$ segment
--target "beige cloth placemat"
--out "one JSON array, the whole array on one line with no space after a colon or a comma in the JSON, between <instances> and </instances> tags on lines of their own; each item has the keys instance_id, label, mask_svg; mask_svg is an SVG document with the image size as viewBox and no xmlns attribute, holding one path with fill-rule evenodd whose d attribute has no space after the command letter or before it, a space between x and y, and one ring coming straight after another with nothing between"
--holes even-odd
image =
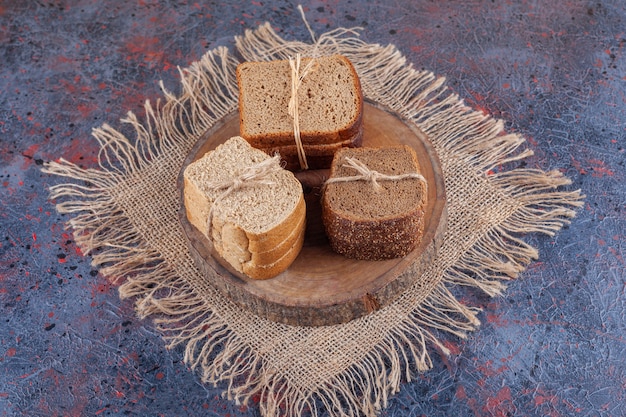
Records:
<instances>
[{"instance_id":1,"label":"beige cloth placemat","mask_svg":"<svg viewBox=\"0 0 626 417\"><path fill-rule=\"evenodd\" d=\"M416 71L393 46L364 43L355 30L337 29L321 35L314 44L283 40L266 24L235 39L238 50L245 60L287 59L292 56L339 53L348 57L357 69L365 96L387 107L416 124L431 140L442 164L448 200L448 229L437 261L393 304L365 317L341 325L320 327L295 327L268 321L235 306L209 284L192 262L177 215L179 200L176 180L183 161L199 137L224 116L237 109L238 97L235 69L238 61L226 48L217 48L181 72L182 95L165 92L165 99L154 106L146 102L146 119L140 121L131 113L121 121L135 128L136 137L128 138L108 124L93 131L101 146L100 169L83 169L63 159L46 165L44 171L71 179L70 183L51 186L51 198L58 200L57 211L74 215L70 222L77 243L107 278L121 282L120 296L135 298L138 315L153 318L170 346L184 345L186 362L199 371L203 381L224 384L227 397L244 403L257 396L263 416L317 414L325 410L332 416L373 415L386 406L389 396L398 391L400 383L431 367L428 346L448 352L433 333L433 328L462 337L479 325L475 309L461 304L448 289L455 285L475 287L493 296L505 289L502 282L516 277L538 253L519 238L521 233L538 232L553 234L575 214L571 208L582 204L580 191L560 191L556 188L570 182L559 173L528 169L496 169L532 154L519 148L525 142L519 135L503 133L503 123L468 107L432 73Z\"/></svg>"}]
</instances>

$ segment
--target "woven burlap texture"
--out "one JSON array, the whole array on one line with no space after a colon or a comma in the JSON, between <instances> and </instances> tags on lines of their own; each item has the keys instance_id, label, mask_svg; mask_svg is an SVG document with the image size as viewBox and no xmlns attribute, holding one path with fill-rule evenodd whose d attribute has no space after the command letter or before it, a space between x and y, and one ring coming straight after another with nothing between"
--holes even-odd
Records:
<instances>
[{"instance_id":1,"label":"woven burlap texture","mask_svg":"<svg viewBox=\"0 0 626 417\"><path fill-rule=\"evenodd\" d=\"M189 253L177 215L180 195L175 183L184 160L199 137L227 114L237 110L238 96L235 69L240 60L224 47L209 52L199 61L181 71L181 94L175 94L164 89L164 101L145 105L146 117L141 121L131 112L121 121L128 126L118 130L105 124L92 132L101 145L100 167L87 170L62 159L45 165L44 171L71 179L50 188L59 212L73 214L69 222L78 245L108 279L120 282L120 296L135 298L138 315L153 318L170 346L184 346L184 360L200 373L203 381L222 385L228 398L245 403L255 396L264 416L303 414L341 416L374 415L387 405L388 397L399 390L400 383L431 367L429 349L449 353L435 334L448 331L461 338L479 325L475 309L461 304L450 291L451 286L476 287L490 295L500 294L506 280L515 278L538 253L520 238L520 234L538 232L553 234L572 217L583 196L577 191L562 191L557 188L570 183L560 173L510 167L532 152L521 148L524 138L504 132L503 122L470 108L446 87L443 78L413 68L395 47L366 43L359 39L357 30L337 29L323 34L313 43L282 40L267 23L236 38L237 51L244 60L287 59L299 53L305 56L339 53L350 58L360 77L364 95L397 113L428 135L441 161L448 201L448 228L438 258L422 276L391 305L364 317L342 325L318 327L295 327L265 320L232 304L199 273ZM121 131L134 131L131 139Z\"/></svg>"}]
</instances>

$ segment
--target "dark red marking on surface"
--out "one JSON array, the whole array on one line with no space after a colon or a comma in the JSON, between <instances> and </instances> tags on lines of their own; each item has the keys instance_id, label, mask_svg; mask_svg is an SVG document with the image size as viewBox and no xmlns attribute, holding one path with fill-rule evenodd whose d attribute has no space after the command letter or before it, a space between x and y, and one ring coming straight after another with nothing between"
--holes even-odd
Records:
<instances>
[{"instance_id":1,"label":"dark red marking on surface","mask_svg":"<svg viewBox=\"0 0 626 417\"><path fill-rule=\"evenodd\" d=\"M525 395L532 394L532 402L534 407L541 410L545 416L552 417L558 417L562 414L558 412L555 409L560 402L564 403L572 412L579 413L581 410L573 406L564 399L560 399L557 395L553 394L541 387L536 387L531 390L524 390Z\"/></svg>"},{"instance_id":2,"label":"dark red marking on surface","mask_svg":"<svg viewBox=\"0 0 626 417\"><path fill-rule=\"evenodd\" d=\"M535 393L534 401L533 401L535 406L541 406L545 404L549 404L554 405L557 401L557 400L556 396L548 396L537 393L536 395Z\"/></svg>"},{"instance_id":3,"label":"dark red marking on surface","mask_svg":"<svg viewBox=\"0 0 626 417\"><path fill-rule=\"evenodd\" d=\"M69 161L78 165L95 165L98 163L97 150L97 145L94 145L94 152L92 153L90 149L83 141L77 140L73 140L69 142L69 146L64 149L62 154L63 158Z\"/></svg>"},{"instance_id":4,"label":"dark red marking on surface","mask_svg":"<svg viewBox=\"0 0 626 417\"><path fill-rule=\"evenodd\" d=\"M457 399L465 401L472 411L474 415L479 415L481 414L477 398L468 396L463 385L459 385L455 393L455 396Z\"/></svg>"},{"instance_id":5,"label":"dark red marking on surface","mask_svg":"<svg viewBox=\"0 0 626 417\"><path fill-rule=\"evenodd\" d=\"M616 258L620 263L620 264L624 265L626 264L621 251L615 248L611 247L608 248L608 249Z\"/></svg>"},{"instance_id":6,"label":"dark red marking on surface","mask_svg":"<svg viewBox=\"0 0 626 417\"><path fill-rule=\"evenodd\" d=\"M24 159L21 169L25 170L31 165L35 162L35 154L39 151L40 145L41 144L34 144L32 145L22 152L22 157L23 155Z\"/></svg>"},{"instance_id":7,"label":"dark red marking on surface","mask_svg":"<svg viewBox=\"0 0 626 417\"><path fill-rule=\"evenodd\" d=\"M87 102L83 102L76 105L76 109L81 115L81 117L86 118L90 117L93 113L99 109L97 105L94 103Z\"/></svg>"},{"instance_id":8,"label":"dark red marking on surface","mask_svg":"<svg viewBox=\"0 0 626 417\"><path fill-rule=\"evenodd\" d=\"M461 349L458 344L451 342L453 341L445 340L443 343L444 347L446 347L450 352L450 354L454 355L458 355L461 353Z\"/></svg>"},{"instance_id":9,"label":"dark red marking on surface","mask_svg":"<svg viewBox=\"0 0 626 417\"><path fill-rule=\"evenodd\" d=\"M501 388L498 392L495 397L488 398L485 405L483 407L483 412L498 417L507 417L515 414L516 408L512 400L511 389L507 386Z\"/></svg>"},{"instance_id":10,"label":"dark red marking on surface","mask_svg":"<svg viewBox=\"0 0 626 417\"><path fill-rule=\"evenodd\" d=\"M76 75L72 80L64 79L60 80L60 84L64 92L70 95L80 97L90 92L91 92L91 87L84 83L80 75Z\"/></svg>"},{"instance_id":11,"label":"dark red marking on surface","mask_svg":"<svg viewBox=\"0 0 626 417\"><path fill-rule=\"evenodd\" d=\"M40 145L38 144L33 144L27 149L23 152L23 155L31 159L35 156L34 155L38 150Z\"/></svg>"},{"instance_id":12,"label":"dark red marking on surface","mask_svg":"<svg viewBox=\"0 0 626 417\"><path fill-rule=\"evenodd\" d=\"M488 108L485 107L486 97L478 92L474 91L470 91L472 98L467 98L466 100L471 107L475 110L479 110L481 112L485 115L490 115L491 113Z\"/></svg>"},{"instance_id":13,"label":"dark red marking on surface","mask_svg":"<svg viewBox=\"0 0 626 417\"><path fill-rule=\"evenodd\" d=\"M107 280L106 282L97 284L94 285L92 289L92 296L96 297L96 293L106 293L110 291L112 287L112 286Z\"/></svg>"},{"instance_id":14,"label":"dark red marking on surface","mask_svg":"<svg viewBox=\"0 0 626 417\"><path fill-rule=\"evenodd\" d=\"M126 58L129 61L137 61L144 62L139 65L144 65L150 68L155 68L159 65L162 65L162 69L166 71L176 68L177 66L165 59L165 52L167 49L162 45L159 37L151 37L139 35L131 38L124 46L126 51L130 53ZM162 22L160 23L164 24L167 22Z\"/></svg>"},{"instance_id":15,"label":"dark red marking on surface","mask_svg":"<svg viewBox=\"0 0 626 417\"><path fill-rule=\"evenodd\" d=\"M492 312L493 313L488 313L486 317L488 322L488 323L504 327L509 325L509 321L506 319L502 318L501 314Z\"/></svg>"},{"instance_id":16,"label":"dark red marking on surface","mask_svg":"<svg viewBox=\"0 0 626 417\"><path fill-rule=\"evenodd\" d=\"M571 163L574 167L581 175L585 175L587 174L587 170L585 170L582 166L581 162L577 161L572 155L571 159L570 157Z\"/></svg>"},{"instance_id":17,"label":"dark red marking on surface","mask_svg":"<svg viewBox=\"0 0 626 417\"><path fill-rule=\"evenodd\" d=\"M510 369L505 365L495 368L493 361L489 360L484 363L484 364L477 366L477 370L483 375L488 378L490 378L500 374ZM481 383L479 379L479 384Z\"/></svg>"},{"instance_id":18,"label":"dark red marking on surface","mask_svg":"<svg viewBox=\"0 0 626 417\"><path fill-rule=\"evenodd\" d=\"M607 168L605 162L601 160L591 158L588 162L590 163L592 171L592 177L600 178L604 176L614 176L615 174L614 172Z\"/></svg>"}]
</instances>

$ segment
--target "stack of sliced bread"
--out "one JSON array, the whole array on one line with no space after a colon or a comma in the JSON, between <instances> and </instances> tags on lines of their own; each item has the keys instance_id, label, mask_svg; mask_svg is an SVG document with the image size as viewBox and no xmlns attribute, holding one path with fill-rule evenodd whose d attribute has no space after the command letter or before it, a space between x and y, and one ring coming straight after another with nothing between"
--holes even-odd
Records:
<instances>
[{"instance_id":1,"label":"stack of sliced bread","mask_svg":"<svg viewBox=\"0 0 626 417\"><path fill-rule=\"evenodd\" d=\"M378 260L402 257L414 250L420 243L424 227L424 209L427 197L425 180L404 174L421 174L415 151L406 145L397 147L373 148L343 149L336 153L322 199L322 220L331 246L334 251L351 258L365 260ZM360 174L346 164L347 158L356 159L370 170L389 176L405 177L397 180L377 180L378 186L365 178L355 179ZM346 181L332 182L336 177Z\"/></svg>"},{"instance_id":2,"label":"stack of sliced bread","mask_svg":"<svg viewBox=\"0 0 626 417\"><path fill-rule=\"evenodd\" d=\"M294 133L294 119L288 110L292 95L292 68L288 60L264 62L246 62L238 65L240 136L233 137L188 166L184 172L184 203L188 220L211 242L216 254L234 270L254 279L267 279L282 273L291 265L303 247L306 224L306 209L302 185L291 171L303 170ZM300 140L310 170L330 168L330 178L326 181L321 201L321 221L333 251L351 258L365 260L380 260L407 256L420 244L425 224L424 213L427 201L427 187L414 150L408 146L362 148L363 98L357 73L348 59L340 55L301 59L301 68L306 68L297 93ZM258 173L261 166L270 168Z\"/></svg>"},{"instance_id":3,"label":"stack of sliced bread","mask_svg":"<svg viewBox=\"0 0 626 417\"><path fill-rule=\"evenodd\" d=\"M352 64L346 57L339 55L331 55L312 59L304 57L301 62L301 72L305 74L301 84L297 91L299 128L301 140L309 169L329 168L335 152L342 147L357 147L361 145L362 137L362 124L363 100L359 78ZM240 135L248 141L251 145L273 156L277 151L286 163L286 169L301 170L295 141L293 117L289 113L289 104L292 94L292 74L289 60L266 62L246 62L239 65L236 72L239 90Z\"/></svg>"},{"instance_id":4,"label":"stack of sliced bread","mask_svg":"<svg viewBox=\"0 0 626 417\"><path fill-rule=\"evenodd\" d=\"M303 245L305 229L305 204L301 184L292 173L278 166L262 177L241 183L231 192L226 192L229 187L219 187L215 185L233 183L247 170L271 158L266 153L254 148L242 137L233 137L188 166L184 172L184 201L188 220L211 241L216 252L237 271L255 279L268 279L285 271L298 255Z\"/></svg>"}]
</instances>

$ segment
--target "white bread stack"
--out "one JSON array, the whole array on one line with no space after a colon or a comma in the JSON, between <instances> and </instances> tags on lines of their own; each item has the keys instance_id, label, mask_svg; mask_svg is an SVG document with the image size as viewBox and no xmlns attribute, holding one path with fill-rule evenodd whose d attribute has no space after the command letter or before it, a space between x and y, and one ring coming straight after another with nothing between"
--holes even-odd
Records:
<instances>
[{"instance_id":1,"label":"white bread stack","mask_svg":"<svg viewBox=\"0 0 626 417\"><path fill-rule=\"evenodd\" d=\"M249 169L272 158L265 153L252 147L242 137L233 137L186 168L184 172L184 201L188 220L211 241L216 252L237 271L255 279L265 279L273 277L286 270L298 255L303 245L305 228L305 204L301 185L292 173L278 166L262 178L246 181L239 187L227 193L224 187L220 188L215 185L231 183Z\"/></svg>"},{"instance_id":2,"label":"white bread stack","mask_svg":"<svg viewBox=\"0 0 626 417\"><path fill-rule=\"evenodd\" d=\"M346 57L339 55L316 57L311 64L311 58L302 58L301 69L310 68L308 72L303 70L304 77L300 86L297 90L299 127L301 140L308 164L310 169L329 168L335 152L343 147L359 147L362 142L362 124L363 100L359 78L352 64ZM265 62L246 62L239 65L236 72L239 90L240 135L248 141L251 145L273 156L277 151L286 163L286 168L295 171L301 169L298 157L294 133L294 121L288 110L292 92L292 71L288 60Z\"/></svg>"}]
</instances>

